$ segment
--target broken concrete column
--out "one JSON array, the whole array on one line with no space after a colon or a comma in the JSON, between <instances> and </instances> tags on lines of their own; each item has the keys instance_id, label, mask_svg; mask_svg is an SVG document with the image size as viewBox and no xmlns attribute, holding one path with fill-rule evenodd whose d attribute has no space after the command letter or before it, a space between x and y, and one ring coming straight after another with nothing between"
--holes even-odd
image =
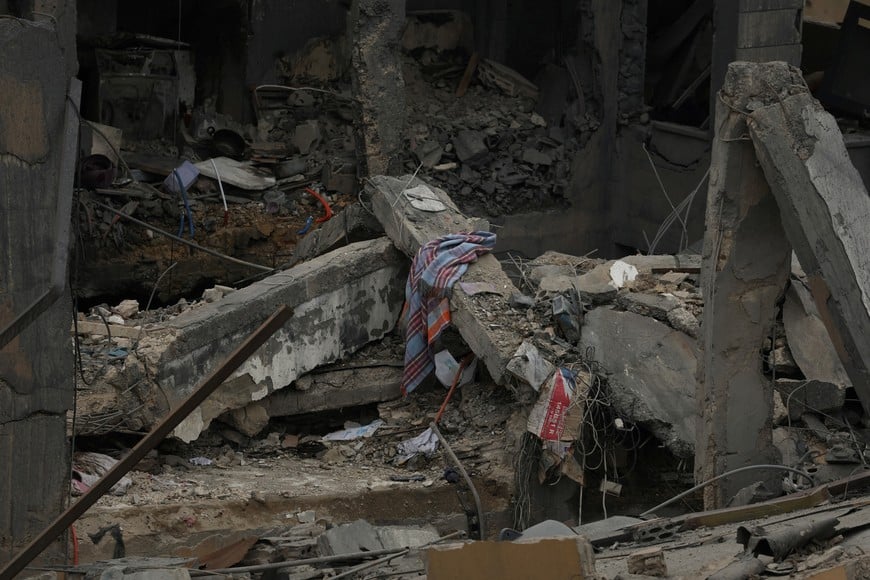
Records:
<instances>
[{"instance_id":1,"label":"broken concrete column","mask_svg":"<svg viewBox=\"0 0 870 580\"><path fill-rule=\"evenodd\" d=\"M776 202L756 161L755 151L747 138L746 118L742 113L761 95L769 91L768 87L796 81L773 70L754 70L744 63L735 63L729 69L716 109L716 135L713 142L701 282L705 304L700 342L703 351L698 373L698 405L701 416L695 453L696 480L704 481L730 470L754 464L777 463L778 455L772 441L773 392L770 382L763 375L761 351L764 339L769 336L774 319L776 301L783 291L790 267L790 247L783 231ZM769 488L777 489L779 474L756 471L736 475L706 487L704 493L705 508L719 508L741 488L760 480L769 481Z\"/></svg>"},{"instance_id":2,"label":"broken concrete column","mask_svg":"<svg viewBox=\"0 0 870 580\"><path fill-rule=\"evenodd\" d=\"M763 65L742 64L747 73L769 79L765 90L761 91L748 118L748 127L762 168L779 206L786 233L805 272L821 317L865 410L870 411L870 250L870 230L866 227L870 216L870 198L860 175L852 164L836 121L809 92L798 70L780 62Z\"/></svg>"},{"instance_id":3,"label":"broken concrete column","mask_svg":"<svg viewBox=\"0 0 870 580\"><path fill-rule=\"evenodd\" d=\"M520 312L509 306L510 295L517 290L493 254L486 254L470 265L462 278L462 282L477 282L491 285L492 293L469 295L462 288L460 282L453 287L450 303L452 322L468 345L486 366L489 373L497 383L502 384L507 380L506 371L508 364L517 352L523 340L513 329L520 326L511 324L511 319L525 318ZM444 191L409 176L398 177L374 176L366 186L371 196L373 211L396 246L412 258L421 246L446 234L489 229L486 220L464 217ZM420 187L411 194L420 196L423 191L426 197L439 205L433 205L438 211L427 211L414 206L407 190Z\"/></svg>"},{"instance_id":4,"label":"broken concrete column","mask_svg":"<svg viewBox=\"0 0 870 580\"><path fill-rule=\"evenodd\" d=\"M286 304L295 310L292 319L248 360L174 431L175 436L185 441L195 440L212 420L228 411L243 409L288 386L299 377L321 365L335 361L382 337L393 328L402 306L407 259L385 238L349 245L231 293L221 300L189 310L158 329L147 330L137 349L126 358L124 372L114 378L114 390L140 392L141 407L134 414L141 427L150 427L172 407L189 394L199 379L223 359L244 337L281 304ZM311 400L321 408L337 408L354 396L348 395L331 407L309 390ZM238 412L261 422L268 419L260 407Z\"/></svg>"},{"instance_id":5,"label":"broken concrete column","mask_svg":"<svg viewBox=\"0 0 870 580\"><path fill-rule=\"evenodd\" d=\"M400 153L403 146L405 110L404 84L399 44L405 23L405 0L353 0L349 18L349 36L352 40L352 63L351 72L355 97L358 103L359 125L358 142L365 159L369 175L396 173L401 170Z\"/></svg>"},{"instance_id":6,"label":"broken concrete column","mask_svg":"<svg viewBox=\"0 0 870 580\"><path fill-rule=\"evenodd\" d=\"M39 23L17 18L0 18L0 42L3 46L3 57L0 61L0 248L0 330L4 328L52 288L52 259L59 233L55 224L68 223L73 180L78 122L67 100L68 81L75 71L75 17L50 24L42 16ZM0 562L7 562L63 511L67 497L70 455L66 435L66 417L74 402L74 368L68 333L72 308L64 275L60 277L61 286L54 289L58 298L27 327L0 350L0 463L4 477L0 489ZM66 535L61 536L37 561L43 564L66 564ZM67 216L57 215L65 205ZM69 45L63 45L63 38L71 39ZM65 133L70 138L65 150Z\"/></svg>"}]
</instances>

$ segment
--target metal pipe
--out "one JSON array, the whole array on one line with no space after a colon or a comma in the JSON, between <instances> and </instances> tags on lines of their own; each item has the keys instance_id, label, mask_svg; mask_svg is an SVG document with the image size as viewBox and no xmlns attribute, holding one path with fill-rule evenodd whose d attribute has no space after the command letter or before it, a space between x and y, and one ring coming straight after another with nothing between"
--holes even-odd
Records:
<instances>
[{"instance_id":1,"label":"metal pipe","mask_svg":"<svg viewBox=\"0 0 870 580\"><path fill-rule=\"evenodd\" d=\"M135 447L101 478L75 503L70 506L27 546L0 570L0 579L7 580L13 578L20 572L48 546L107 492L128 472L133 468L180 423L210 395L246 360L292 316L292 310L283 304L208 376L196 386L191 394L174 409L139 442Z\"/></svg>"},{"instance_id":2,"label":"metal pipe","mask_svg":"<svg viewBox=\"0 0 870 580\"><path fill-rule=\"evenodd\" d=\"M479 495L470 477L447 442L434 422L429 426L436 435L443 446L446 453L465 481L471 492L475 503L475 507L478 515L478 520L480 531L481 539L486 538L484 516L482 506Z\"/></svg>"}]
</instances>

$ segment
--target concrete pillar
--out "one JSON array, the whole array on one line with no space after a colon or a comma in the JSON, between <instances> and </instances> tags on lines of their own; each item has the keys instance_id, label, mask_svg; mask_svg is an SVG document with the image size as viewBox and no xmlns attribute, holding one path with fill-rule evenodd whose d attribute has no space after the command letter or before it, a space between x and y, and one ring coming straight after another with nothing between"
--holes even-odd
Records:
<instances>
[{"instance_id":1,"label":"concrete pillar","mask_svg":"<svg viewBox=\"0 0 870 580\"><path fill-rule=\"evenodd\" d=\"M703 481L730 470L748 465L779 462L772 442L772 386L762 372L762 345L773 325L776 300L783 291L789 268L791 249L781 224L779 210L757 161L742 111L746 110L749 102L764 91L768 79L744 74L746 69L731 67L717 104L709 186L701 281L705 303L700 345L703 351L699 366L698 401L701 419L698 425L695 462L696 480ZM776 488L780 473L755 471L732 477L705 488L705 508L717 508L741 488L755 481L763 480Z\"/></svg>"},{"instance_id":2,"label":"concrete pillar","mask_svg":"<svg viewBox=\"0 0 870 580\"><path fill-rule=\"evenodd\" d=\"M354 0L349 17L349 35L352 45L352 75L354 94L357 100L359 120L358 127L358 147L362 153L368 175L389 174L396 175L402 169L399 157L404 141L405 109L404 84L399 44L405 21L405 0Z\"/></svg>"},{"instance_id":3,"label":"concrete pillar","mask_svg":"<svg viewBox=\"0 0 870 580\"><path fill-rule=\"evenodd\" d=\"M756 100L756 105L749 117L749 128L760 164L778 202L786 232L807 275L819 311L851 381L865 409L870 410L870 234L866 225L870 217L870 199L861 177L851 161L836 120L810 93L804 84L799 70L777 63L753 65L742 63L755 76L768 79L770 89Z\"/></svg>"},{"instance_id":4,"label":"concrete pillar","mask_svg":"<svg viewBox=\"0 0 870 580\"><path fill-rule=\"evenodd\" d=\"M714 31L711 74L711 116L716 110L716 94L723 84L728 64L734 61L764 62L773 61L784 61L796 66L800 65L801 57L802 11L805 0L780 0L776 2L766 2L762 0L714 0Z\"/></svg>"},{"instance_id":5,"label":"concrete pillar","mask_svg":"<svg viewBox=\"0 0 870 580\"><path fill-rule=\"evenodd\" d=\"M69 77L75 72L75 3L57 2L46 8L55 19L35 15L38 22L0 17L0 43L4 46L0 67L0 327L4 327L14 318L49 289L56 236L54 231L60 196L72 196L72 169L62 176L61 155L64 139L64 115ZM6 562L61 512L68 498L69 454L66 433L66 416L73 403L74 371L69 335L71 309L68 290L55 303L0 351L0 543L0 562ZM66 543L62 538L44 553L41 563L65 564Z\"/></svg>"}]
</instances>

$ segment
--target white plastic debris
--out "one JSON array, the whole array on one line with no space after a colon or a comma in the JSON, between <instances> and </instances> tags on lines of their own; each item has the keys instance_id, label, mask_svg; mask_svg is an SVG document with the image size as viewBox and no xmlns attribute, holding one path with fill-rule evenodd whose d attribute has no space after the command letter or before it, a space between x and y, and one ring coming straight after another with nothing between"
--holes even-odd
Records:
<instances>
[{"instance_id":1,"label":"white plastic debris","mask_svg":"<svg viewBox=\"0 0 870 580\"><path fill-rule=\"evenodd\" d=\"M328 434L323 437L323 441L349 441L364 438L368 438L375 434L379 427L383 425L384 421L378 419L368 425L350 428L337 431Z\"/></svg>"},{"instance_id":2,"label":"white plastic debris","mask_svg":"<svg viewBox=\"0 0 870 580\"><path fill-rule=\"evenodd\" d=\"M634 281L638 275L638 271L636 267L621 260L616 260L610 268L610 274L613 285L618 289L625 285L628 282Z\"/></svg>"},{"instance_id":3,"label":"white plastic debris","mask_svg":"<svg viewBox=\"0 0 870 580\"><path fill-rule=\"evenodd\" d=\"M451 387L461 364L456 360L447 349L441 351L434 356L435 369L435 373L440 383L446 387ZM463 371L458 386L462 386L472 381L476 372L477 360L476 357Z\"/></svg>"},{"instance_id":4,"label":"white plastic debris","mask_svg":"<svg viewBox=\"0 0 870 580\"><path fill-rule=\"evenodd\" d=\"M414 438L399 443L397 447L398 451L398 464L404 463L414 456L420 453L430 456L434 455L438 451L439 442L438 437L430 427Z\"/></svg>"},{"instance_id":5,"label":"white plastic debris","mask_svg":"<svg viewBox=\"0 0 870 580\"><path fill-rule=\"evenodd\" d=\"M196 456L198 457L193 457L188 460L191 464L199 466L209 466L214 462L210 459L202 456Z\"/></svg>"}]
</instances>

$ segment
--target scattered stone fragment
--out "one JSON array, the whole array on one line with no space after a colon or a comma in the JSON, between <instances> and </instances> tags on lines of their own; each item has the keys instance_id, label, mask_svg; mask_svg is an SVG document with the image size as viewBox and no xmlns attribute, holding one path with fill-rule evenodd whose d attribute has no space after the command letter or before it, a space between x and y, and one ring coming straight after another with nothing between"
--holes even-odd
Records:
<instances>
[{"instance_id":1,"label":"scattered stone fragment","mask_svg":"<svg viewBox=\"0 0 870 580\"><path fill-rule=\"evenodd\" d=\"M126 319L134 317L139 311L139 301L130 299L128 300L124 300L112 309L114 313L119 315Z\"/></svg>"},{"instance_id":2,"label":"scattered stone fragment","mask_svg":"<svg viewBox=\"0 0 870 580\"><path fill-rule=\"evenodd\" d=\"M584 303L601 304L609 302L615 298L617 293L617 289L612 280L610 270L611 263L605 263L597 266L591 271L576 278L575 283L576 288L580 296Z\"/></svg>"},{"instance_id":3,"label":"scattered stone fragment","mask_svg":"<svg viewBox=\"0 0 870 580\"><path fill-rule=\"evenodd\" d=\"M202 298L204 301L210 303L215 302L223 298L224 293L216 288L210 288L203 291Z\"/></svg>"},{"instance_id":4,"label":"scattered stone fragment","mask_svg":"<svg viewBox=\"0 0 870 580\"><path fill-rule=\"evenodd\" d=\"M536 303L533 298L524 294L520 292L513 292L510 297L510 305L515 308L525 309L534 307Z\"/></svg>"},{"instance_id":5,"label":"scattered stone fragment","mask_svg":"<svg viewBox=\"0 0 870 580\"><path fill-rule=\"evenodd\" d=\"M299 150L301 154L305 155L309 154L313 146L320 141L321 137L320 125L317 120L310 120L298 125L293 133L292 142Z\"/></svg>"},{"instance_id":6,"label":"scattered stone fragment","mask_svg":"<svg viewBox=\"0 0 870 580\"><path fill-rule=\"evenodd\" d=\"M667 313L667 321L672 327L685 333L694 338L698 338L700 331L700 324L697 318L687 309L683 307L679 307L672 310Z\"/></svg>"},{"instance_id":7,"label":"scattered stone fragment","mask_svg":"<svg viewBox=\"0 0 870 580\"><path fill-rule=\"evenodd\" d=\"M457 156L464 163L472 163L481 159L489 152L481 133L466 129L458 132L453 141Z\"/></svg>"},{"instance_id":8,"label":"scattered stone fragment","mask_svg":"<svg viewBox=\"0 0 870 580\"><path fill-rule=\"evenodd\" d=\"M535 165L543 165L548 166L552 164L553 162L552 158L547 154L535 149L529 148L523 151L522 161Z\"/></svg>"},{"instance_id":9,"label":"scattered stone fragment","mask_svg":"<svg viewBox=\"0 0 870 580\"><path fill-rule=\"evenodd\" d=\"M652 317L658 320L667 321L669 313L680 306L679 300L671 294L664 293L652 294L633 292L624 292L617 299L617 304L621 307L628 311L643 315Z\"/></svg>"},{"instance_id":10,"label":"scattered stone fragment","mask_svg":"<svg viewBox=\"0 0 870 580\"><path fill-rule=\"evenodd\" d=\"M769 364L774 368L777 375L796 376L800 376L800 370L792 355L791 351L787 345L776 348L771 352Z\"/></svg>"},{"instance_id":11,"label":"scattered stone fragment","mask_svg":"<svg viewBox=\"0 0 870 580\"><path fill-rule=\"evenodd\" d=\"M594 355L608 379L612 404L626 419L643 424L678 457L691 457L694 451L697 410L695 401L697 350L694 340L651 318L628 312L620 312L605 308L598 308L586 313L582 330L581 347L594 349Z\"/></svg>"},{"instance_id":12,"label":"scattered stone fragment","mask_svg":"<svg viewBox=\"0 0 870 580\"><path fill-rule=\"evenodd\" d=\"M121 316L116 314L112 314L106 318L107 322L110 324L122 325L121 326L125 325L125 319Z\"/></svg>"},{"instance_id":13,"label":"scattered stone fragment","mask_svg":"<svg viewBox=\"0 0 870 580\"><path fill-rule=\"evenodd\" d=\"M666 577L668 574L663 550L659 547L651 547L639 550L629 555L627 561L627 566L629 574L639 574L656 577Z\"/></svg>"},{"instance_id":14,"label":"scattered stone fragment","mask_svg":"<svg viewBox=\"0 0 870 580\"><path fill-rule=\"evenodd\" d=\"M658 277L664 282L673 284L678 285L686 280L689 276L689 274L684 272L666 272Z\"/></svg>"}]
</instances>

